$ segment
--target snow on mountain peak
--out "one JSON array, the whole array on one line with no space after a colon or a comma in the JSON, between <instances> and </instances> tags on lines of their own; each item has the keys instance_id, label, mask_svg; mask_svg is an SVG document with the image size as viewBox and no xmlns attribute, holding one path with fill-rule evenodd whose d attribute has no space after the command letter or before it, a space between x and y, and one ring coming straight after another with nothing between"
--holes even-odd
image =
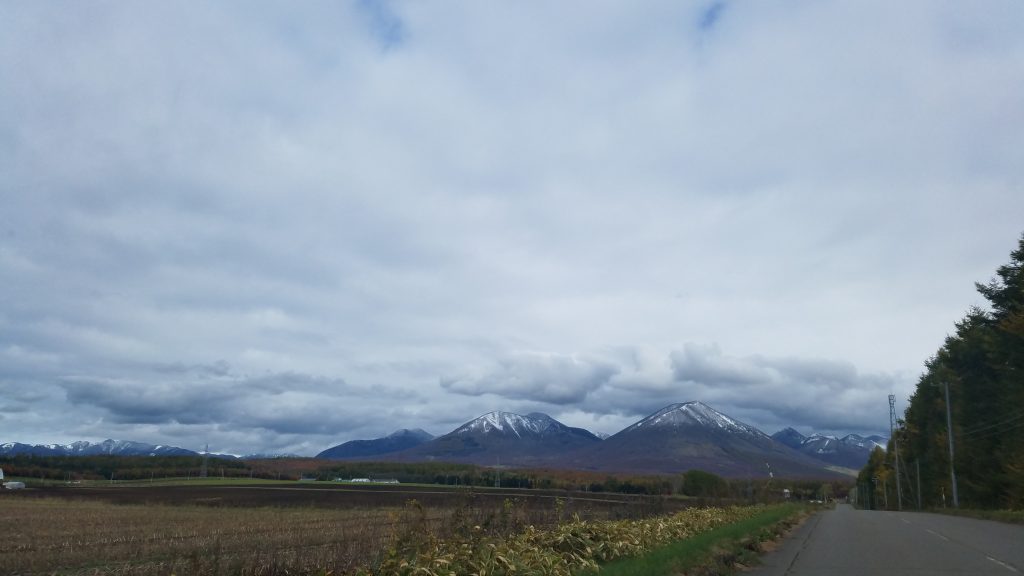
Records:
<instances>
[{"instance_id":1,"label":"snow on mountain peak","mask_svg":"<svg viewBox=\"0 0 1024 576\"><path fill-rule=\"evenodd\" d=\"M26 453L44 455L74 456L109 455L177 455L193 454L193 452L180 448L164 445L152 445L139 442L107 439L102 442L76 441L66 444L58 444L20 445L16 443L0 445L0 452L7 454Z\"/></svg>"},{"instance_id":2,"label":"snow on mountain peak","mask_svg":"<svg viewBox=\"0 0 1024 576\"><path fill-rule=\"evenodd\" d=\"M496 432L515 435L521 437L525 434L541 434L558 424L551 417L544 414L534 413L525 416L508 412L492 411L468 422L453 432L457 434L464 434L474 432L487 433Z\"/></svg>"},{"instance_id":3,"label":"snow on mountain peak","mask_svg":"<svg viewBox=\"0 0 1024 576\"><path fill-rule=\"evenodd\" d=\"M423 430L418 428L414 429L409 429L403 428L398 430L397 430L386 436L386 438L392 438L404 436L412 436L416 437L427 436L433 437L431 435Z\"/></svg>"},{"instance_id":4,"label":"snow on mountain peak","mask_svg":"<svg viewBox=\"0 0 1024 576\"><path fill-rule=\"evenodd\" d=\"M641 421L633 425L632 429L647 427L699 426L731 432L767 437L767 435L755 428L733 419L698 401L687 402L669 405Z\"/></svg>"}]
</instances>

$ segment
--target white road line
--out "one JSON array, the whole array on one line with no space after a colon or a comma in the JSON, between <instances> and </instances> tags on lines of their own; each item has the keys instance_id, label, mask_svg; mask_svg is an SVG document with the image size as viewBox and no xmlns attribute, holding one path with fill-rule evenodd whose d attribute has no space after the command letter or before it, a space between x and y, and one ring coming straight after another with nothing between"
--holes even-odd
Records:
<instances>
[{"instance_id":1,"label":"white road line","mask_svg":"<svg viewBox=\"0 0 1024 576\"><path fill-rule=\"evenodd\" d=\"M1019 572L1018 570L1011 566L992 557L986 556L987 559L1015 573Z\"/></svg>"},{"instance_id":2,"label":"white road line","mask_svg":"<svg viewBox=\"0 0 1024 576\"><path fill-rule=\"evenodd\" d=\"M901 518L901 521L908 525L912 523L911 522L905 519Z\"/></svg>"},{"instance_id":3,"label":"white road line","mask_svg":"<svg viewBox=\"0 0 1024 576\"><path fill-rule=\"evenodd\" d=\"M933 534L946 541L950 541L948 540L950 539L941 534L932 530L928 529L926 529L926 531Z\"/></svg>"}]
</instances>

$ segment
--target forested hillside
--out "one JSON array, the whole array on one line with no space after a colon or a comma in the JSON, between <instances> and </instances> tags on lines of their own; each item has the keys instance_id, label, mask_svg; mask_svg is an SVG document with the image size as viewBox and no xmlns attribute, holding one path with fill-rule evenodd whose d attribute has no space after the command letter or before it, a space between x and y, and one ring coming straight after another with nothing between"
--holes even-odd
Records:
<instances>
[{"instance_id":1,"label":"forested hillside","mask_svg":"<svg viewBox=\"0 0 1024 576\"><path fill-rule=\"evenodd\" d=\"M949 389L954 451L954 465L958 487L960 506L978 508L1024 508L1024 241L1022 237L1008 264L1000 267L990 282L976 286L989 303L989 309L972 308L934 356L928 361L894 440L899 440L900 472L904 508L916 507L919 495L925 508L952 504L952 483L947 426L945 386ZM896 508L895 470L895 450L891 439L887 453L877 452L861 472L859 480L862 486L875 487L872 495L879 505L884 501L883 486L888 488L889 508Z\"/></svg>"}]
</instances>

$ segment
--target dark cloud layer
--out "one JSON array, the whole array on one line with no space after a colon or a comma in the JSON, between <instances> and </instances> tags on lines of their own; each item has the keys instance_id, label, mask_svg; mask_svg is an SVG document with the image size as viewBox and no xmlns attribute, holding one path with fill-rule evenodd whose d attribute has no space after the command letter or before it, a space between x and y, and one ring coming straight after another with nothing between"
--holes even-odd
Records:
<instances>
[{"instance_id":1,"label":"dark cloud layer","mask_svg":"<svg viewBox=\"0 0 1024 576\"><path fill-rule=\"evenodd\" d=\"M797 358L737 357L725 355L717 346L689 344L670 352L665 359L666 371L640 362L629 362L619 353L602 358L543 357L528 355L503 359L490 371L476 378L443 380L441 386L452 392L474 396L489 394L495 396L498 402L525 401L557 406L564 411L566 405L580 407L595 417L646 415L670 403L693 400L701 400L728 410L737 416L744 415L764 425L783 427L794 424L819 430L847 430L868 431L877 429L882 407L887 407L887 394L900 384L900 378L889 374L860 374L849 362Z\"/></svg>"},{"instance_id":2,"label":"dark cloud layer","mask_svg":"<svg viewBox=\"0 0 1024 576\"><path fill-rule=\"evenodd\" d=\"M57 442L112 437L238 452L315 452L339 442L416 426L440 434L488 410L544 411L571 424L611 433L669 402L700 400L765 429L885 430L888 392L906 399L925 360L970 305L982 303L972 288L1001 265L1021 232L1024 130L1021 4L986 0L967 8L928 2L702 3L509 5L366 2L279 7L271 4L203 6L0 2L0 383L0 441Z\"/></svg>"},{"instance_id":3,"label":"dark cloud layer","mask_svg":"<svg viewBox=\"0 0 1024 576\"><path fill-rule=\"evenodd\" d=\"M589 393L605 384L619 372L619 368L610 362L595 358L582 358L563 356L532 354L522 354L502 359L494 369L480 376L445 379L441 381L442 388L456 393L477 396L485 394L493 394L510 399L535 401L558 405L580 403Z\"/></svg>"},{"instance_id":4,"label":"dark cloud layer","mask_svg":"<svg viewBox=\"0 0 1024 576\"><path fill-rule=\"evenodd\" d=\"M347 385L344 381L294 373L267 374L256 376L235 375L224 363L210 366L175 367L168 372L166 367L135 380L101 380L85 378L70 379L60 382L70 405L99 407L111 421L123 424L158 424L213 425L225 427L259 428L281 434L338 435L365 425L391 393L382 387L359 388ZM415 401L417 394L406 394L406 400Z\"/></svg>"}]
</instances>

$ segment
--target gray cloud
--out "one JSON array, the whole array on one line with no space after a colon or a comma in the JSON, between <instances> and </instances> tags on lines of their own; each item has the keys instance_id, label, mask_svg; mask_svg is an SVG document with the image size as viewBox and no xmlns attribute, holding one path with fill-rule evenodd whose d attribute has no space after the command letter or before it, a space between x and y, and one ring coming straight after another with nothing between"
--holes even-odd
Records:
<instances>
[{"instance_id":1,"label":"gray cloud","mask_svg":"<svg viewBox=\"0 0 1024 576\"><path fill-rule=\"evenodd\" d=\"M441 379L441 387L456 393L477 396L485 394L493 394L511 399L525 399L559 405L582 402L589 393L607 383L620 369L610 362L599 359L545 354L520 354L500 360L493 369L481 375L458 378Z\"/></svg>"},{"instance_id":2,"label":"gray cloud","mask_svg":"<svg viewBox=\"0 0 1024 576\"><path fill-rule=\"evenodd\" d=\"M888 416L886 395L897 390L905 393L910 382L893 374L860 374L850 362L800 358L767 358L759 356L742 357L726 356L716 347L700 347L691 345L671 355L673 371L677 381L692 386L698 394L716 404L732 406L741 414L748 414L767 424L784 425L788 422L819 430L853 430L864 431L883 427Z\"/></svg>"},{"instance_id":3,"label":"gray cloud","mask_svg":"<svg viewBox=\"0 0 1024 576\"><path fill-rule=\"evenodd\" d=\"M403 401L415 402L419 395L414 392L375 387L359 388L339 380L294 373L265 374L252 376L233 373L227 363L219 362L211 365L188 366L181 364L160 365L147 374L128 379L69 378L59 383L69 404L77 409L93 407L99 409L104 421L116 426L147 426L151 428L170 428L191 427L217 437L243 432L287 436L306 436L308 441L330 442L330 438L349 434L392 417L393 403L400 397Z\"/></svg>"},{"instance_id":4,"label":"gray cloud","mask_svg":"<svg viewBox=\"0 0 1024 576\"><path fill-rule=\"evenodd\" d=\"M221 442L223 451L314 451L341 441L414 426L441 433L489 409L539 410L609 432L668 402L697 398L757 425L872 429L884 424L886 392L906 398L923 363L970 305L982 303L972 287L1005 261L1021 230L1024 130L1021 5L993 2L967 9L925 2L891 3L654 3L639 11L623 4L459 5L366 1L345 5L253 6L10 5L0 29L0 383L4 440L49 442L116 437L146 441Z\"/></svg>"},{"instance_id":5,"label":"gray cloud","mask_svg":"<svg viewBox=\"0 0 1024 576\"><path fill-rule=\"evenodd\" d=\"M690 343L661 357L624 349L584 357L524 354L508 357L478 376L442 380L442 387L458 394L496 397L496 402L517 403L526 409L564 414L575 423L601 426L612 432L671 403L701 400L724 412L771 431L790 425L822 431L870 431L883 429L888 417L886 396L892 391L906 391L912 382L896 374L861 374L850 362L811 358L726 355L718 346Z\"/></svg>"}]
</instances>

